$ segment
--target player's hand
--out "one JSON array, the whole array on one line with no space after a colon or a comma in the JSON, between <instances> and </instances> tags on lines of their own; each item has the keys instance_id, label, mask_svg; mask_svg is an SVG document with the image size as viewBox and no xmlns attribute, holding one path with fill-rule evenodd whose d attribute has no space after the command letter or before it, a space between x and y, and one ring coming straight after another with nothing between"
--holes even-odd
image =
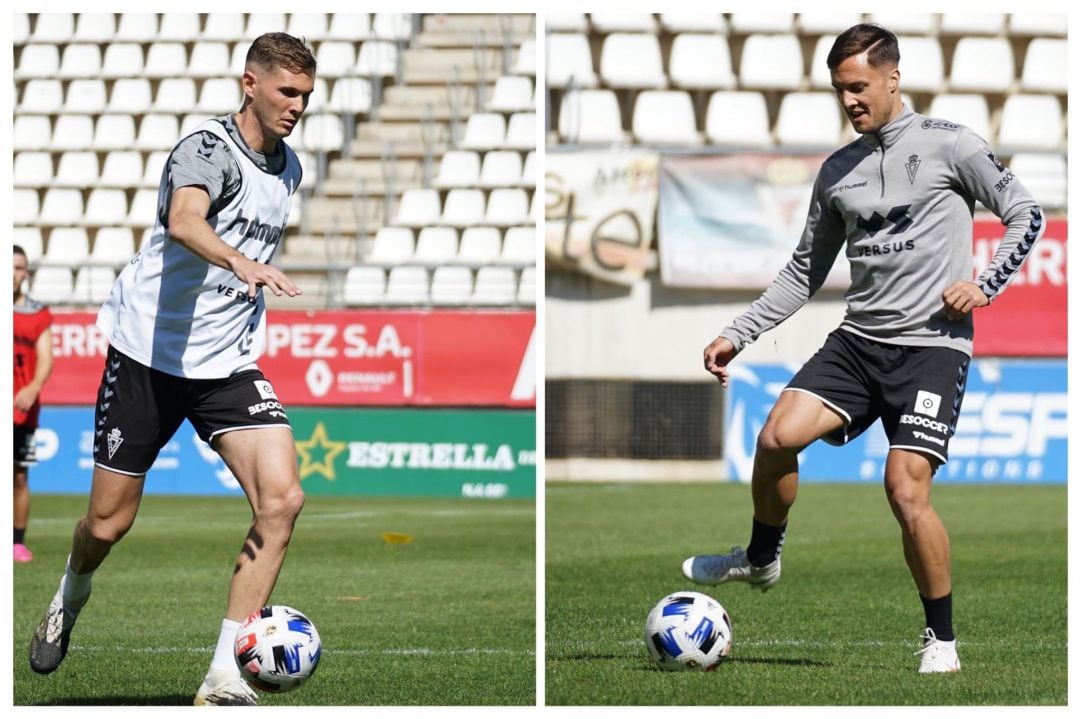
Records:
<instances>
[{"instance_id":1,"label":"player's hand","mask_svg":"<svg viewBox=\"0 0 1080 719\"><path fill-rule=\"evenodd\" d=\"M720 381L723 387L727 387L730 375L727 366L737 354L733 344L727 339L719 336L704 349L704 368Z\"/></svg>"},{"instance_id":2,"label":"player's hand","mask_svg":"<svg viewBox=\"0 0 1080 719\"><path fill-rule=\"evenodd\" d=\"M943 305L943 311L949 320L959 320L976 308L989 305L989 300L976 283L965 281L956 281L945 290L942 295Z\"/></svg>"},{"instance_id":3,"label":"player's hand","mask_svg":"<svg viewBox=\"0 0 1080 719\"><path fill-rule=\"evenodd\" d=\"M244 257L238 257L231 262L231 269L237 278L248 285L247 296L251 299L256 298L258 286L265 286L277 296L287 295L293 297L302 294L300 288L294 283L281 271L267 264L257 262Z\"/></svg>"},{"instance_id":4,"label":"player's hand","mask_svg":"<svg viewBox=\"0 0 1080 719\"><path fill-rule=\"evenodd\" d=\"M39 392L32 387L26 386L19 390L14 397L14 408L24 413L30 411L37 399Z\"/></svg>"}]
</instances>

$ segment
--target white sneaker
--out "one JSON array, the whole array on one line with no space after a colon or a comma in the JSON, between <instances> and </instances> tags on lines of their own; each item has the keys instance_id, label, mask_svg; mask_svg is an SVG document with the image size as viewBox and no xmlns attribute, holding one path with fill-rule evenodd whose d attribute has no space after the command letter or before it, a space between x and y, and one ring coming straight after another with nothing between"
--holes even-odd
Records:
<instances>
[{"instance_id":1,"label":"white sneaker","mask_svg":"<svg viewBox=\"0 0 1080 719\"><path fill-rule=\"evenodd\" d=\"M223 669L211 669L204 679L194 699L194 706L216 705L221 706L253 706L257 704L258 697L254 690L245 682L238 670L234 671Z\"/></svg>"},{"instance_id":2,"label":"white sneaker","mask_svg":"<svg viewBox=\"0 0 1080 719\"><path fill-rule=\"evenodd\" d=\"M32 669L39 674L47 674L56 670L68 652L71 632L78 615L89 597L89 593L77 602L65 605L63 598L63 592L67 577L63 574L57 591L45 612L31 639L29 654L29 661Z\"/></svg>"},{"instance_id":3,"label":"white sneaker","mask_svg":"<svg viewBox=\"0 0 1080 719\"><path fill-rule=\"evenodd\" d=\"M917 656L921 654L920 673L933 673L956 672L960 671L960 661L956 649L956 640L946 641L938 639L932 629L926 628L922 640L924 646L913 654Z\"/></svg>"},{"instance_id":4,"label":"white sneaker","mask_svg":"<svg viewBox=\"0 0 1080 719\"><path fill-rule=\"evenodd\" d=\"M683 562L682 571L686 578L698 584L715 585L729 581L747 581L752 588L757 588L764 592L776 584L780 578L781 566L779 558L761 568L751 565L743 549L736 546L727 555L702 555L690 557Z\"/></svg>"}]
</instances>

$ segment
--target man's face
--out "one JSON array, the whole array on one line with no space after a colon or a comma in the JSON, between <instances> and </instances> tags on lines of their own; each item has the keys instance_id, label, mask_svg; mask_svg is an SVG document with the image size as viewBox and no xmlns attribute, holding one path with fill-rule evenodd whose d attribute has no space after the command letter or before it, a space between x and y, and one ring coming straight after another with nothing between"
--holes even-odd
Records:
<instances>
[{"instance_id":1,"label":"man's face","mask_svg":"<svg viewBox=\"0 0 1080 719\"><path fill-rule=\"evenodd\" d=\"M876 68L870 65L866 52L846 58L831 73L832 84L841 105L856 132L862 134L875 133L899 113L901 104L899 97L899 71L895 66L886 64Z\"/></svg>"},{"instance_id":2,"label":"man's face","mask_svg":"<svg viewBox=\"0 0 1080 719\"><path fill-rule=\"evenodd\" d=\"M243 81L244 91L251 100L251 107L267 139L280 139L289 136L307 106L314 84L314 78L308 73L295 73L280 67L269 70L250 66L244 73Z\"/></svg>"},{"instance_id":3,"label":"man's face","mask_svg":"<svg viewBox=\"0 0 1080 719\"><path fill-rule=\"evenodd\" d=\"M17 253L13 253L13 281L14 295L18 297L21 293L20 289L29 276L28 261L24 255Z\"/></svg>"}]
</instances>

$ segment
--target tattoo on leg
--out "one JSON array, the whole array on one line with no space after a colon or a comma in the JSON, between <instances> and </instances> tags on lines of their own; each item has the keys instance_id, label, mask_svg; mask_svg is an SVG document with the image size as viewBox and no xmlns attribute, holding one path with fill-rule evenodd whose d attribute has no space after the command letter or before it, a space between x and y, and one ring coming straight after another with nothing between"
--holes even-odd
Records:
<instances>
[{"instance_id":1,"label":"tattoo on leg","mask_svg":"<svg viewBox=\"0 0 1080 719\"><path fill-rule=\"evenodd\" d=\"M240 553L247 556L253 562L256 558L257 550L261 549L264 544L263 539L253 525L249 530ZM238 560L234 568L234 574L238 573L242 566L241 561Z\"/></svg>"}]
</instances>

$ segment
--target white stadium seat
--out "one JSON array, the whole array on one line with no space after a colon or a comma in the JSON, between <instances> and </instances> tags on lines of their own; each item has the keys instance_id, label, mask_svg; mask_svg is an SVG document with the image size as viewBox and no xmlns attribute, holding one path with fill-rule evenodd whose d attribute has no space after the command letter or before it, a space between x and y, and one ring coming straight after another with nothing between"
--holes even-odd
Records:
<instances>
[{"instance_id":1,"label":"white stadium seat","mask_svg":"<svg viewBox=\"0 0 1080 719\"><path fill-rule=\"evenodd\" d=\"M275 32L285 32L286 28L286 21L284 13L253 13L248 16L248 20L246 26L246 33L247 37L253 39L263 34Z\"/></svg>"},{"instance_id":2,"label":"white stadium seat","mask_svg":"<svg viewBox=\"0 0 1080 719\"><path fill-rule=\"evenodd\" d=\"M473 287L473 279L471 270L467 267L457 266L441 266L434 269L431 284L431 302L436 305L465 305L469 302Z\"/></svg>"},{"instance_id":3,"label":"white stadium seat","mask_svg":"<svg viewBox=\"0 0 1080 719\"><path fill-rule=\"evenodd\" d=\"M944 73L944 65L941 48L937 39L933 37L907 36L899 36L898 40L901 56L899 68L901 73L900 85L902 90L910 92L926 92L935 93L940 91Z\"/></svg>"},{"instance_id":4,"label":"white stadium seat","mask_svg":"<svg viewBox=\"0 0 1080 719\"><path fill-rule=\"evenodd\" d=\"M14 120L12 140L13 150L30 150L45 149L50 146L52 133L50 117L42 115L17 115Z\"/></svg>"},{"instance_id":5,"label":"white stadium seat","mask_svg":"<svg viewBox=\"0 0 1080 719\"><path fill-rule=\"evenodd\" d=\"M517 295L517 285L512 267L486 266L477 270L472 301L472 305L490 305L494 306L513 305Z\"/></svg>"},{"instance_id":6,"label":"white stadium seat","mask_svg":"<svg viewBox=\"0 0 1080 719\"><path fill-rule=\"evenodd\" d=\"M53 43L60 44L69 42L74 34L75 21L72 13L39 13L37 17L36 27L31 39L33 43Z\"/></svg>"},{"instance_id":7,"label":"white stadium seat","mask_svg":"<svg viewBox=\"0 0 1080 719\"><path fill-rule=\"evenodd\" d=\"M398 46L393 42L377 40L368 40L361 45L354 70L357 75L368 77L380 76L385 77L393 76L397 73L399 58Z\"/></svg>"},{"instance_id":8,"label":"white stadium seat","mask_svg":"<svg viewBox=\"0 0 1080 719\"><path fill-rule=\"evenodd\" d=\"M653 34L616 32L609 35L604 39L600 60L600 74L605 84L615 88L664 88L668 86L667 76L664 71L658 38Z\"/></svg>"},{"instance_id":9,"label":"white stadium seat","mask_svg":"<svg viewBox=\"0 0 1080 719\"><path fill-rule=\"evenodd\" d=\"M802 80L803 74L802 52L797 38L793 35L769 35L755 34L747 37L742 50L740 72L740 85L744 88L752 88L790 90L798 87Z\"/></svg>"},{"instance_id":10,"label":"white stadium seat","mask_svg":"<svg viewBox=\"0 0 1080 719\"><path fill-rule=\"evenodd\" d=\"M206 23L201 36L202 40L214 40L228 42L234 42L246 40L250 43L250 39L246 36L244 26L244 15L240 13L222 13L216 12L207 14Z\"/></svg>"},{"instance_id":11,"label":"white stadium seat","mask_svg":"<svg viewBox=\"0 0 1080 719\"><path fill-rule=\"evenodd\" d=\"M328 39L346 40L352 42L367 39L371 34L370 13L332 13L327 34Z\"/></svg>"},{"instance_id":12,"label":"white stadium seat","mask_svg":"<svg viewBox=\"0 0 1080 719\"><path fill-rule=\"evenodd\" d=\"M233 47L230 57L228 75L234 77L241 77L246 68L246 57L249 46L246 43L238 42Z\"/></svg>"},{"instance_id":13,"label":"white stadium seat","mask_svg":"<svg viewBox=\"0 0 1080 719\"><path fill-rule=\"evenodd\" d=\"M869 22L876 23L888 28L898 36L906 34L917 35L932 35L936 33L938 22L938 15L933 13L871 13ZM904 46L901 41L901 63L905 56Z\"/></svg>"},{"instance_id":14,"label":"white stadium seat","mask_svg":"<svg viewBox=\"0 0 1080 719\"><path fill-rule=\"evenodd\" d=\"M106 79L124 78L141 75L144 64L144 57L142 46L136 43L126 42L113 42L106 46L101 72L101 76Z\"/></svg>"},{"instance_id":15,"label":"white stadium seat","mask_svg":"<svg viewBox=\"0 0 1080 719\"><path fill-rule=\"evenodd\" d=\"M483 160L478 184L482 187L488 188L513 186L517 184L521 175L522 165L521 155L518 151L487 151Z\"/></svg>"},{"instance_id":16,"label":"white stadium seat","mask_svg":"<svg viewBox=\"0 0 1080 719\"><path fill-rule=\"evenodd\" d=\"M314 151L335 152L341 151L344 142L344 129L341 117L335 114L318 114L320 115L305 116L302 130L303 148Z\"/></svg>"},{"instance_id":17,"label":"white stadium seat","mask_svg":"<svg viewBox=\"0 0 1080 719\"><path fill-rule=\"evenodd\" d=\"M407 227L380 227L377 232L373 241L371 251L363 262L374 265L389 266L407 263L411 260L415 250L415 242L412 230Z\"/></svg>"},{"instance_id":18,"label":"white stadium seat","mask_svg":"<svg viewBox=\"0 0 1080 719\"><path fill-rule=\"evenodd\" d=\"M522 269L516 298L518 304L530 306L535 305L536 301L536 271L535 267L526 267Z\"/></svg>"},{"instance_id":19,"label":"white stadium seat","mask_svg":"<svg viewBox=\"0 0 1080 719\"><path fill-rule=\"evenodd\" d=\"M294 37L303 38L309 43L326 39L329 27L326 13L291 13L289 17L286 32Z\"/></svg>"},{"instance_id":20,"label":"white stadium seat","mask_svg":"<svg viewBox=\"0 0 1080 719\"><path fill-rule=\"evenodd\" d=\"M320 43L315 53L317 64L317 72L319 76L330 78L340 77L350 74L356 61L356 50L353 42L339 41L325 41Z\"/></svg>"},{"instance_id":21,"label":"white stadium seat","mask_svg":"<svg viewBox=\"0 0 1080 719\"><path fill-rule=\"evenodd\" d=\"M116 273L112 268L104 267L80 267L76 272L72 294L73 301L85 303L100 304L108 297L116 278Z\"/></svg>"},{"instance_id":22,"label":"white stadium seat","mask_svg":"<svg viewBox=\"0 0 1080 719\"><path fill-rule=\"evenodd\" d=\"M161 15L157 39L167 41L190 42L198 38L201 32L199 15L195 13L185 12L186 13L168 12Z\"/></svg>"},{"instance_id":23,"label":"white stadium seat","mask_svg":"<svg viewBox=\"0 0 1080 719\"><path fill-rule=\"evenodd\" d=\"M1065 157L1060 153L1019 153L1010 158L1009 167L1029 191L1038 203L1045 208L1065 208L1067 201L1067 169Z\"/></svg>"},{"instance_id":24,"label":"white stadium seat","mask_svg":"<svg viewBox=\"0 0 1080 719\"><path fill-rule=\"evenodd\" d=\"M402 194L398 210L393 220L393 224L408 227L420 227L438 222L442 211L438 191L434 189L424 188L408 188Z\"/></svg>"},{"instance_id":25,"label":"white stadium seat","mask_svg":"<svg viewBox=\"0 0 1080 719\"><path fill-rule=\"evenodd\" d=\"M128 204L125 190L106 188L94 188L89 195L82 221L85 225L100 226L122 224L128 214Z\"/></svg>"},{"instance_id":26,"label":"white stadium seat","mask_svg":"<svg viewBox=\"0 0 1080 719\"><path fill-rule=\"evenodd\" d=\"M827 89L832 90L832 83L831 72L827 65L827 57L835 40L834 36L822 35L815 44L811 62L809 68L810 84L813 89ZM901 85L906 87L907 74L902 74ZM907 56L905 52L901 61L906 64Z\"/></svg>"},{"instance_id":27,"label":"white stadium seat","mask_svg":"<svg viewBox=\"0 0 1080 719\"><path fill-rule=\"evenodd\" d=\"M794 33L793 14L789 13L733 13L729 20L732 30L739 33Z\"/></svg>"},{"instance_id":28,"label":"white stadium seat","mask_svg":"<svg viewBox=\"0 0 1080 719\"><path fill-rule=\"evenodd\" d=\"M66 267L40 267L34 271L30 293L33 298L47 304L59 304L71 301L73 287L71 270Z\"/></svg>"},{"instance_id":29,"label":"white stadium seat","mask_svg":"<svg viewBox=\"0 0 1080 719\"><path fill-rule=\"evenodd\" d=\"M206 79L203 83L196 108L198 111L214 115L219 115L237 112L242 104L243 94L240 84L236 79L224 77Z\"/></svg>"},{"instance_id":30,"label":"white stadium seat","mask_svg":"<svg viewBox=\"0 0 1080 719\"><path fill-rule=\"evenodd\" d=\"M427 270L423 267L409 266L398 266L390 269L384 298L385 304L403 305L426 304L429 298Z\"/></svg>"},{"instance_id":31,"label":"white stadium seat","mask_svg":"<svg viewBox=\"0 0 1080 719\"><path fill-rule=\"evenodd\" d=\"M335 79L326 109L337 112L345 112L355 114L365 114L370 112L372 108L372 90L371 81L365 78L348 77Z\"/></svg>"},{"instance_id":32,"label":"white stadium seat","mask_svg":"<svg viewBox=\"0 0 1080 719\"><path fill-rule=\"evenodd\" d=\"M711 95L707 109L705 131L707 139L711 144L736 147L764 148L772 146L767 107L764 96L758 92L730 91L717 91Z\"/></svg>"},{"instance_id":33,"label":"white stadium seat","mask_svg":"<svg viewBox=\"0 0 1080 719\"><path fill-rule=\"evenodd\" d=\"M1012 95L1006 100L1002 110L997 145L1003 148L1038 151L1059 151L1063 149L1063 121L1061 105L1055 95Z\"/></svg>"},{"instance_id":34,"label":"white stadium seat","mask_svg":"<svg viewBox=\"0 0 1080 719\"><path fill-rule=\"evenodd\" d=\"M159 150L148 154L145 162L143 178L141 185L147 188L155 188L159 186L161 182L163 172L167 159L171 153L169 151Z\"/></svg>"},{"instance_id":35,"label":"white stadium seat","mask_svg":"<svg viewBox=\"0 0 1080 719\"><path fill-rule=\"evenodd\" d=\"M50 185L55 177L51 152L43 151L25 151L15 154L13 169L13 183L15 187L45 187Z\"/></svg>"},{"instance_id":36,"label":"white stadium seat","mask_svg":"<svg viewBox=\"0 0 1080 719\"><path fill-rule=\"evenodd\" d=\"M165 78L183 76L186 72L188 61L185 47L182 43L170 42L156 42L151 44L147 52L143 70L143 75L150 78Z\"/></svg>"},{"instance_id":37,"label":"white stadium seat","mask_svg":"<svg viewBox=\"0 0 1080 719\"><path fill-rule=\"evenodd\" d=\"M26 43L30 37L30 28L29 17L27 13L14 13L13 18L13 45L20 46Z\"/></svg>"},{"instance_id":38,"label":"white stadium seat","mask_svg":"<svg viewBox=\"0 0 1080 719\"><path fill-rule=\"evenodd\" d=\"M41 227L14 227L12 231L13 244L22 247L30 264L35 263L43 254L43 243Z\"/></svg>"},{"instance_id":39,"label":"white stadium seat","mask_svg":"<svg viewBox=\"0 0 1080 719\"><path fill-rule=\"evenodd\" d=\"M59 70L60 62L60 55L58 47L53 44L32 44L24 46L13 76L16 80L32 78L43 78L56 76Z\"/></svg>"},{"instance_id":40,"label":"white stadium seat","mask_svg":"<svg viewBox=\"0 0 1080 719\"><path fill-rule=\"evenodd\" d=\"M596 32L605 34L618 32L649 33L655 34L657 30L657 24L652 14L641 13L613 12L611 13L593 13L589 16L592 27Z\"/></svg>"},{"instance_id":41,"label":"white stadium seat","mask_svg":"<svg viewBox=\"0 0 1080 719\"><path fill-rule=\"evenodd\" d=\"M684 33L677 36L672 43L670 62L670 73L672 84L678 88L707 89L730 89L735 87L736 79L732 69L731 55L726 36L715 34Z\"/></svg>"},{"instance_id":42,"label":"white stadium seat","mask_svg":"<svg viewBox=\"0 0 1080 719\"><path fill-rule=\"evenodd\" d=\"M183 116L180 125L180 130L177 137L182 138L191 134L197 126L210 119L214 116L206 113L191 113ZM299 157L303 154L297 145L294 149ZM290 138L290 146L292 146L292 138ZM306 166L304 172L307 173Z\"/></svg>"},{"instance_id":43,"label":"white stadium seat","mask_svg":"<svg viewBox=\"0 0 1080 719\"><path fill-rule=\"evenodd\" d=\"M989 139L991 130L989 108L985 96L980 94L959 94L941 93L934 97L926 114L932 117L946 120L969 127L982 138Z\"/></svg>"},{"instance_id":44,"label":"white stadium seat","mask_svg":"<svg viewBox=\"0 0 1080 719\"><path fill-rule=\"evenodd\" d=\"M1003 38L962 37L958 41L954 52L949 84L952 91L990 92L1003 93L1009 90L1013 80L1013 53L1009 41Z\"/></svg>"},{"instance_id":45,"label":"white stadium seat","mask_svg":"<svg viewBox=\"0 0 1080 719\"><path fill-rule=\"evenodd\" d=\"M636 142L654 145L701 145L701 137L697 131L692 101L688 92L680 91L644 91L637 96L633 112L632 131Z\"/></svg>"},{"instance_id":46,"label":"white stadium seat","mask_svg":"<svg viewBox=\"0 0 1080 719\"><path fill-rule=\"evenodd\" d=\"M1005 13L981 13L960 12L956 13L944 13L941 18L940 25L941 34L970 35L976 34L985 35L999 35L1005 31Z\"/></svg>"},{"instance_id":47,"label":"white stadium seat","mask_svg":"<svg viewBox=\"0 0 1080 719\"><path fill-rule=\"evenodd\" d=\"M115 81L106 110L111 113L138 114L144 113L152 106L151 87L149 80L142 78L120 78Z\"/></svg>"},{"instance_id":48,"label":"white stadium seat","mask_svg":"<svg viewBox=\"0 0 1080 719\"><path fill-rule=\"evenodd\" d=\"M88 259L89 255L89 242L86 230L81 227L56 227L51 231L46 252L42 260L54 264L61 264L74 267Z\"/></svg>"},{"instance_id":49,"label":"white stadium seat","mask_svg":"<svg viewBox=\"0 0 1080 719\"><path fill-rule=\"evenodd\" d=\"M477 112L469 116L466 125L464 135L460 144L462 149L487 150L503 146L506 132L506 120L502 114Z\"/></svg>"},{"instance_id":50,"label":"white stadium seat","mask_svg":"<svg viewBox=\"0 0 1080 719\"><path fill-rule=\"evenodd\" d=\"M194 80L188 77L167 77L158 82L156 97L151 110L157 113L171 113L182 114L196 105L196 88Z\"/></svg>"},{"instance_id":51,"label":"white stadium seat","mask_svg":"<svg viewBox=\"0 0 1080 719\"><path fill-rule=\"evenodd\" d=\"M451 262L457 253L458 234L456 229L449 227L425 227L419 231L415 252L411 263L430 266L435 266ZM472 192L459 190L454 192ZM448 198L447 205L452 202Z\"/></svg>"},{"instance_id":52,"label":"white stadium seat","mask_svg":"<svg viewBox=\"0 0 1080 719\"><path fill-rule=\"evenodd\" d=\"M434 183L436 187L443 188L476 186L479 182L480 172L480 157L475 151L447 151L441 159L438 174Z\"/></svg>"},{"instance_id":53,"label":"white stadium seat","mask_svg":"<svg viewBox=\"0 0 1080 719\"><path fill-rule=\"evenodd\" d=\"M349 268L346 274L344 289L344 299L347 305L377 305L383 301L386 287L385 273L381 268L375 267L355 266Z\"/></svg>"},{"instance_id":54,"label":"white stadium seat","mask_svg":"<svg viewBox=\"0 0 1080 719\"><path fill-rule=\"evenodd\" d=\"M511 73L517 75L536 76L536 45L535 40L531 38L526 38L519 46L511 68Z\"/></svg>"},{"instance_id":55,"label":"white stadium seat","mask_svg":"<svg viewBox=\"0 0 1080 719\"><path fill-rule=\"evenodd\" d=\"M62 154L57 167L55 179L53 185L61 187L68 187L83 188L95 186L98 180L99 174L98 158L97 153L90 151L70 151Z\"/></svg>"},{"instance_id":56,"label":"white stadium seat","mask_svg":"<svg viewBox=\"0 0 1080 719\"><path fill-rule=\"evenodd\" d=\"M76 19L75 28L72 40L76 42L84 42L105 43L113 41L116 31L116 21L113 13L80 13Z\"/></svg>"},{"instance_id":57,"label":"white stadium seat","mask_svg":"<svg viewBox=\"0 0 1080 719\"><path fill-rule=\"evenodd\" d=\"M537 235L534 227L510 227L506 231L498 263L517 266L528 265L534 265L536 261L537 243Z\"/></svg>"},{"instance_id":58,"label":"white stadium seat","mask_svg":"<svg viewBox=\"0 0 1080 719\"><path fill-rule=\"evenodd\" d=\"M74 115L62 114L57 117L53 132L51 148L55 150L79 150L88 149L94 146L95 129L92 117L88 115ZM104 120L107 116L100 116L99 121Z\"/></svg>"},{"instance_id":59,"label":"white stadium seat","mask_svg":"<svg viewBox=\"0 0 1080 719\"><path fill-rule=\"evenodd\" d=\"M98 182L100 186L125 188L139 186L143 173L142 153L132 150L115 150L107 153L103 164Z\"/></svg>"},{"instance_id":60,"label":"white stadium seat","mask_svg":"<svg viewBox=\"0 0 1080 719\"><path fill-rule=\"evenodd\" d=\"M40 217L40 201L37 189L15 188L12 193L12 220L14 225L26 225L38 222Z\"/></svg>"},{"instance_id":61,"label":"white stadium seat","mask_svg":"<svg viewBox=\"0 0 1080 719\"><path fill-rule=\"evenodd\" d=\"M824 92L793 92L785 95L781 101L776 130L777 143L783 147L834 148L841 139L842 120L840 108L833 93Z\"/></svg>"},{"instance_id":62,"label":"white stadium seat","mask_svg":"<svg viewBox=\"0 0 1080 719\"><path fill-rule=\"evenodd\" d=\"M536 166L536 154L535 150L531 150L527 153L523 163L522 172L518 184L523 187L532 188L536 186L536 175L537 171Z\"/></svg>"},{"instance_id":63,"label":"white stadium seat","mask_svg":"<svg viewBox=\"0 0 1080 719\"><path fill-rule=\"evenodd\" d=\"M61 64L58 72L58 76L65 79L78 78L91 78L96 77L100 74L102 58L100 49L97 44L85 43L73 43L66 46L62 54Z\"/></svg>"},{"instance_id":64,"label":"white stadium seat","mask_svg":"<svg viewBox=\"0 0 1080 719\"><path fill-rule=\"evenodd\" d=\"M187 70L187 75L198 78L223 76L228 74L230 57L228 44L218 41L201 41L195 43L192 49Z\"/></svg>"},{"instance_id":65,"label":"white stadium seat","mask_svg":"<svg viewBox=\"0 0 1080 719\"><path fill-rule=\"evenodd\" d=\"M317 76L314 80L312 92L309 97L308 103L305 113L308 116L317 114L328 110L327 103L329 95L328 86L328 80ZM242 96L242 87L238 84L235 91ZM239 108L240 104L239 97L235 108Z\"/></svg>"},{"instance_id":66,"label":"white stadium seat","mask_svg":"<svg viewBox=\"0 0 1080 719\"><path fill-rule=\"evenodd\" d=\"M107 105L107 95L104 81L99 78L73 79L68 86L63 108L65 113L86 114L98 114L103 113Z\"/></svg>"},{"instance_id":67,"label":"white stadium seat","mask_svg":"<svg viewBox=\"0 0 1080 719\"><path fill-rule=\"evenodd\" d=\"M123 221L129 225L137 227L151 226L155 223L158 210L158 190L154 188L141 188L136 191L133 197L129 211Z\"/></svg>"},{"instance_id":68,"label":"white stadium seat","mask_svg":"<svg viewBox=\"0 0 1080 719\"><path fill-rule=\"evenodd\" d=\"M588 20L584 13L545 13L545 27L548 32L574 32L587 33L589 25Z\"/></svg>"},{"instance_id":69,"label":"white stadium seat","mask_svg":"<svg viewBox=\"0 0 1080 719\"><path fill-rule=\"evenodd\" d=\"M138 135L133 145L138 149L146 151L171 149L179 138L179 122L177 116L172 114L147 114L140 120Z\"/></svg>"},{"instance_id":70,"label":"white stadium seat","mask_svg":"<svg viewBox=\"0 0 1080 719\"><path fill-rule=\"evenodd\" d=\"M483 220L485 205L483 192L479 189L463 188L456 188L449 191L445 200L439 224L457 227L463 227L478 224ZM430 228L424 228L421 232L418 242L418 255L425 231Z\"/></svg>"},{"instance_id":71,"label":"white stadium seat","mask_svg":"<svg viewBox=\"0 0 1080 719\"><path fill-rule=\"evenodd\" d=\"M709 33L725 35L728 33L728 26L723 14L716 13L660 13L660 24L662 28L671 33Z\"/></svg>"},{"instance_id":72,"label":"white stadium seat","mask_svg":"<svg viewBox=\"0 0 1080 719\"><path fill-rule=\"evenodd\" d=\"M64 104L62 84L60 80L54 79L35 78L26 82L23 91L22 100L19 106L19 113L51 114L58 113L62 110Z\"/></svg>"},{"instance_id":73,"label":"white stadium seat","mask_svg":"<svg viewBox=\"0 0 1080 719\"><path fill-rule=\"evenodd\" d=\"M626 134L622 127L620 110L616 94L611 89L598 89L596 90L578 90L567 93L563 98L559 110L558 131L561 138L570 143L618 143L626 140Z\"/></svg>"},{"instance_id":74,"label":"white stadium seat","mask_svg":"<svg viewBox=\"0 0 1080 719\"><path fill-rule=\"evenodd\" d=\"M519 112L511 115L507 127L506 137L503 144L503 148L527 151L536 147L536 112Z\"/></svg>"},{"instance_id":75,"label":"white stadium seat","mask_svg":"<svg viewBox=\"0 0 1080 719\"><path fill-rule=\"evenodd\" d=\"M491 95L486 104L485 109L490 112L513 112L529 110L533 110L533 84L531 78L520 76L506 75L497 78Z\"/></svg>"},{"instance_id":76,"label":"white stadium seat","mask_svg":"<svg viewBox=\"0 0 1080 719\"><path fill-rule=\"evenodd\" d=\"M465 228L462 234L457 255L454 259L454 263L472 266L477 266L495 263L499 260L502 240L500 231L495 227L481 227L475 226ZM491 203L489 199L489 211Z\"/></svg>"},{"instance_id":77,"label":"white stadium seat","mask_svg":"<svg viewBox=\"0 0 1080 719\"><path fill-rule=\"evenodd\" d=\"M101 227L97 231L89 258L91 262L121 265L129 261L135 253L133 232L130 227Z\"/></svg>"},{"instance_id":78,"label":"white stadium seat","mask_svg":"<svg viewBox=\"0 0 1080 719\"><path fill-rule=\"evenodd\" d=\"M1065 36L1068 25L1068 16L1064 14L1052 13L1011 13L1009 17L1009 26L1010 34L1014 36L1021 35L1050 36Z\"/></svg>"},{"instance_id":79,"label":"white stadium seat","mask_svg":"<svg viewBox=\"0 0 1080 719\"><path fill-rule=\"evenodd\" d=\"M1029 44L1025 54L1019 88L1026 92L1047 92L1059 94L1066 94L1068 90L1067 76L1064 69L1068 67L1067 48L1067 39L1035 38Z\"/></svg>"},{"instance_id":80,"label":"white stadium seat","mask_svg":"<svg viewBox=\"0 0 1080 719\"><path fill-rule=\"evenodd\" d=\"M158 31L158 19L155 13L122 13L120 18L115 37L116 41L149 42L156 38Z\"/></svg>"},{"instance_id":81,"label":"white stadium seat","mask_svg":"<svg viewBox=\"0 0 1080 719\"><path fill-rule=\"evenodd\" d=\"M579 88L592 88L597 86L598 80L594 70L591 52L587 37L583 34L559 33L550 33L546 37L547 83L549 87L560 88L568 87Z\"/></svg>"},{"instance_id":82,"label":"white stadium seat","mask_svg":"<svg viewBox=\"0 0 1080 719\"><path fill-rule=\"evenodd\" d=\"M517 188L500 188L491 190L483 220L484 224L506 227L523 224L530 221L527 195L524 189Z\"/></svg>"},{"instance_id":83,"label":"white stadium seat","mask_svg":"<svg viewBox=\"0 0 1080 719\"><path fill-rule=\"evenodd\" d=\"M381 39L398 40L407 40L412 36L413 24L412 14L406 13L376 13L371 24L371 34Z\"/></svg>"},{"instance_id":84,"label":"white stadium seat","mask_svg":"<svg viewBox=\"0 0 1080 719\"><path fill-rule=\"evenodd\" d=\"M807 35L830 35L834 36L863 21L861 13L799 13L797 21L800 32Z\"/></svg>"}]
</instances>

